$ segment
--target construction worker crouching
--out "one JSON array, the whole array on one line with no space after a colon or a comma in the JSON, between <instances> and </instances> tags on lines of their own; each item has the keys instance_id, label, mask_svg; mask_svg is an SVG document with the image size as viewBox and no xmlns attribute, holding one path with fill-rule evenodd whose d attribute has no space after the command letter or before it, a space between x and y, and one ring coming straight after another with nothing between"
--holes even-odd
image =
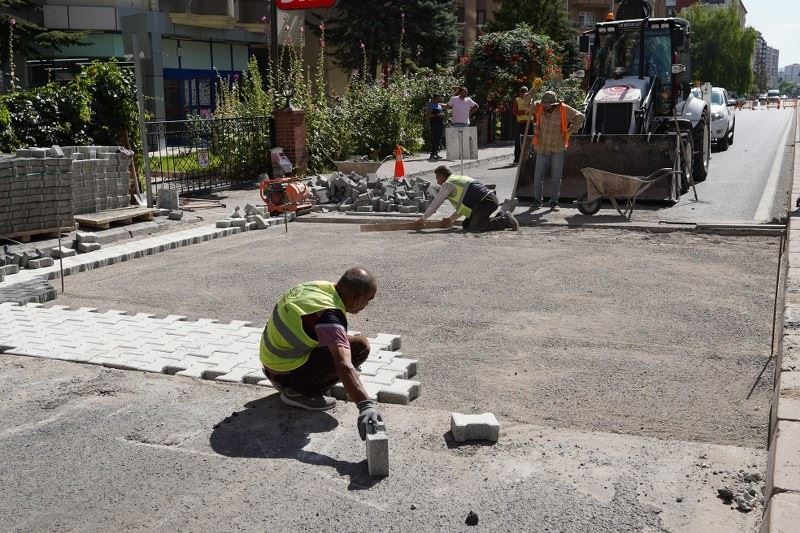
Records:
<instances>
[{"instance_id":1,"label":"construction worker crouching","mask_svg":"<svg viewBox=\"0 0 800 533\"><path fill-rule=\"evenodd\" d=\"M260 344L260 359L267 377L280 393L280 398L285 404L308 410L321 411L333 408L337 401L324 393L340 379L349 398L357 404L359 411L357 426L362 441L366 438L368 425L382 423L375 401L371 400L360 379L357 369L368 357L370 350L369 341L363 336L348 336L346 313L356 314L365 308L377 293L376 278L364 268L355 267L347 270L335 284L327 281L313 281L299 284L285 293L274 308L263 332Z\"/></svg>"},{"instance_id":2,"label":"construction worker crouching","mask_svg":"<svg viewBox=\"0 0 800 533\"><path fill-rule=\"evenodd\" d=\"M515 217L510 212L502 210L495 216L490 217L497 209L499 205L496 194L482 183L468 176L454 175L447 166L442 165L434 169L436 180L441 187L438 193L422 216L416 222L417 227L424 228L424 221L435 213L445 200L449 200L456 211L451 216L444 219L449 226L461 216L465 217L463 227L465 231L478 232L511 229L515 231L519 230L519 224Z\"/></svg>"}]
</instances>

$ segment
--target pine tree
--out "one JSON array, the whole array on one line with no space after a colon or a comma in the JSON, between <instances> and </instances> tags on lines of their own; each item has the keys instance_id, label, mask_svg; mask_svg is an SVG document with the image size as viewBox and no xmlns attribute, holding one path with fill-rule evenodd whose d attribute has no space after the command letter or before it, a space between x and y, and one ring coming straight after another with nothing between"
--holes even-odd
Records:
<instances>
[{"instance_id":1,"label":"pine tree","mask_svg":"<svg viewBox=\"0 0 800 533\"><path fill-rule=\"evenodd\" d=\"M13 56L24 58L41 57L41 51L46 49L57 50L64 46L80 43L85 36L84 32L66 32L58 30L49 30L31 21L31 15L41 11L42 7L34 4L33 0L0 0L0 73L9 78L13 78Z\"/></svg>"},{"instance_id":2,"label":"pine tree","mask_svg":"<svg viewBox=\"0 0 800 533\"><path fill-rule=\"evenodd\" d=\"M398 2L390 0L340 0L332 18L324 21L326 40L332 47L331 54L340 65L349 69L361 69L365 59L368 73L372 75L377 72L379 66L395 64L402 56L415 62L420 66L432 66L447 63L456 46L458 33L456 22L454 0L418 0L414 2ZM312 31L319 32L318 25L309 25Z\"/></svg>"}]
</instances>

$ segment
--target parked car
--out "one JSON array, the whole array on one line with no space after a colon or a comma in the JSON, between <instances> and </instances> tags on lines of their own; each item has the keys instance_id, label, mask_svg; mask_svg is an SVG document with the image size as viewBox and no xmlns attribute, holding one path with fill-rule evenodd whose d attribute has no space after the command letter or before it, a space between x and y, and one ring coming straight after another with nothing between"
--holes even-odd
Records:
<instances>
[{"instance_id":1,"label":"parked car","mask_svg":"<svg viewBox=\"0 0 800 533\"><path fill-rule=\"evenodd\" d=\"M722 151L727 150L728 146L733 144L735 129L735 102L730 96L725 88L717 87L712 87L710 107L711 113L711 141ZM702 92L698 87L693 90L695 95L702 98Z\"/></svg>"}]
</instances>

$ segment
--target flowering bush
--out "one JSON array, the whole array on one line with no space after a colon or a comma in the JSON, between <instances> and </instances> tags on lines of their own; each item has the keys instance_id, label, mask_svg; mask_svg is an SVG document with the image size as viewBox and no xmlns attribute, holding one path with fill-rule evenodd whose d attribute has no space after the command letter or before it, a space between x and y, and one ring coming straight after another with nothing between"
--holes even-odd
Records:
<instances>
[{"instance_id":1,"label":"flowering bush","mask_svg":"<svg viewBox=\"0 0 800 533\"><path fill-rule=\"evenodd\" d=\"M548 36L535 34L528 25L522 24L512 31L489 33L479 38L473 45L463 68L465 81L475 99L482 103L486 103L489 109L505 111L517 93L520 86L526 85L530 87L533 78L540 77L547 81L560 79L561 73L561 60L558 47Z\"/></svg>"}]
</instances>

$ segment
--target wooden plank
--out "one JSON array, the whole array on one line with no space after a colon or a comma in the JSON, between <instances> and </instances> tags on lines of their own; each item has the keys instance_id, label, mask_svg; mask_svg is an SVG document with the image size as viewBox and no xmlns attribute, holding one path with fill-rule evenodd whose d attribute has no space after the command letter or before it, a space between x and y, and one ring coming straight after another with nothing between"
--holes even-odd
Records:
<instances>
[{"instance_id":1,"label":"wooden plank","mask_svg":"<svg viewBox=\"0 0 800 533\"><path fill-rule=\"evenodd\" d=\"M124 208L104 211L96 213L83 214L74 216L74 220L82 227L90 227L100 229L108 229L113 221L114 222L125 224L130 224L135 221L152 220L154 217L154 209L133 206Z\"/></svg>"},{"instance_id":2,"label":"wooden plank","mask_svg":"<svg viewBox=\"0 0 800 533\"><path fill-rule=\"evenodd\" d=\"M395 222L368 224L360 225L360 231L363 232L388 231L403 230L426 229L445 228L451 227L453 224L446 219L436 221L426 220L422 228L417 227L416 221L406 222Z\"/></svg>"},{"instance_id":3,"label":"wooden plank","mask_svg":"<svg viewBox=\"0 0 800 533\"><path fill-rule=\"evenodd\" d=\"M60 227L24 231L1 235L0 238L6 238L23 242L30 242L31 237L55 238L59 237L59 233L68 233L74 229L74 227L68 226Z\"/></svg>"}]
</instances>

